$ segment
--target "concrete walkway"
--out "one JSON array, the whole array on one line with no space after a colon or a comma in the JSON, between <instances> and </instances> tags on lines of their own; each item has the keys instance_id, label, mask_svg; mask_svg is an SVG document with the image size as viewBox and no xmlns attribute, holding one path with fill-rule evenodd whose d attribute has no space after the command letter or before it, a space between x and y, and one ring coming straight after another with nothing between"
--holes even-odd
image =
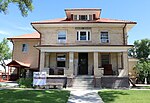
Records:
<instances>
[{"instance_id":1,"label":"concrete walkway","mask_svg":"<svg viewBox=\"0 0 150 103\"><path fill-rule=\"evenodd\" d=\"M76 90L71 90L71 93L69 98L68 103L104 103L98 94L98 90L82 90L78 89Z\"/></svg>"},{"instance_id":2,"label":"concrete walkway","mask_svg":"<svg viewBox=\"0 0 150 103\"><path fill-rule=\"evenodd\" d=\"M0 82L1 87L2 86L11 88L18 87L18 83L15 81L8 81L4 82Z\"/></svg>"}]
</instances>

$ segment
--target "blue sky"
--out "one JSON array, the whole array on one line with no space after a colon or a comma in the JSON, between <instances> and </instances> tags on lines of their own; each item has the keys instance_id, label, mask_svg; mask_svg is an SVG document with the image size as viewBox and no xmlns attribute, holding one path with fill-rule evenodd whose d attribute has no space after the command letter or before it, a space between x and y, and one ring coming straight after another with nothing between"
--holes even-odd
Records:
<instances>
[{"instance_id":1,"label":"blue sky","mask_svg":"<svg viewBox=\"0 0 150 103\"><path fill-rule=\"evenodd\" d=\"M128 35L129 35L128 41L129 43L127 44L133 44L134 41L146 38L150 38L150 31L149 33L150 27L150 0L53 0L33 0L34 10L28 14L28 17L22 17L21 14L16 5L12 4L9 5L9 10L7 16L2 13L0 13L0 42L5 36L5 38L23 34L28 33L34 32L34 31L30 24L32 21L49 20L47 19L61 18L65 17L65 14L64 9L67 8L101 8L102 12L101 17L103 18L107 18L118 19L135 21L138 23L137 24L133 29L129 31Z\"/></svg>"}]
</instances>

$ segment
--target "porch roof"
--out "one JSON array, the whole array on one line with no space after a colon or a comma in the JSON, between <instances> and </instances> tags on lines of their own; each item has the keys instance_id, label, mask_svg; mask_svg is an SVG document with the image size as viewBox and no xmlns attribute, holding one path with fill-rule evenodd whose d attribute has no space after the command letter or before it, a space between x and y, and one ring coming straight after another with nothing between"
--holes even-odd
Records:
<instances>
[{"instance_id":1,"label":"porch roof","mask_svg":"<svg viewBox=\"0 0 150 103\"><path fill-rule=\"evenodd\" d=\"M24 63L16 60L12 60L11 62L7 64L7 66L12 67L22 67L29 68L30 66L30 64Z\"/></svg>"},{"instance_id":2,"label":"porch roof","mask_svg":"<svg viewBox=\"0 0 150 103\"><path fill-rule=\"evenodd\" d=\"M131 49L133 45L67 45L63 44L65 45L42 45L34 46L38 49L42 51L40 52L127 52L127 51L130 47Z\"/></svg>"}]
</instances>

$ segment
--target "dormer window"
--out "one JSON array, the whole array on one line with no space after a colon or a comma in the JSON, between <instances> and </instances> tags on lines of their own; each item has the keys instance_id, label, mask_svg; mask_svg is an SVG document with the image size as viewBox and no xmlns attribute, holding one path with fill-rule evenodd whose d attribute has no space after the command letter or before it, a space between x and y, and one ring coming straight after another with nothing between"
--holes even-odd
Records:
<instances>
[{"instance_id":1,"label":"dormer window","mask_svg":"<svg viewBox=\"0 0 150 103\"><path fill-rule=\"evenodd\" d=\"M87 15L79 15L79 20L88 20Z\"/></svg>"},{"instance_id":2,"label":"dormer window","mask_svg":"<svg viewBox=\"0 0 150 103\"><path fill-rule=\"evenodd\" d=\"M82 21L91 20L95 20L95 14L83 15L71 14L71 20L75 20L74 21L78 20Z\"/></svg>"}]
</instances>

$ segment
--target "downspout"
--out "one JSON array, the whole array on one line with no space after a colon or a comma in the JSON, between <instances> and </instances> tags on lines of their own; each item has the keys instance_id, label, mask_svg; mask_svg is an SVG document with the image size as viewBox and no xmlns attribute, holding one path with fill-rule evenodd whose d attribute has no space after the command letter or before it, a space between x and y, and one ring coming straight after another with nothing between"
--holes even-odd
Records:
<instances>
[{"instance_id":1,"label":"downspout","mask_svg":"<svg viewBox=\"0 0 150 103\"><path fill-rule=\"evenodd\" d=\"M126 37L125 34L126 36L125 31L127 24L126 22L123 28L123 45L126 45Z\"/></svg>"},{"instance_id":2,"label":"downspout","mask_svg":"<svg viewBox=\"0 0 150 103\"><path fill-rule=\"evenodd\" d=\"M39 50L39 55L38 64L38 68L40 71L40 58L41 50ZM32 27L40 34L40 46L41 44L41 32L35 28L32 24L31 22Z\"/></svg>"},{"instance_id":3,"label":"downspout","mask_svg":"<svg viewBox=\"0 0 150 103\"><path fill-rule=\"evenodd\" d=\"M9 41L12 42L13 46L12 55L12 61L13 59L14 55L13 57L14 53L14 43L12 39Z\"/></svg>"}]
</instances>

